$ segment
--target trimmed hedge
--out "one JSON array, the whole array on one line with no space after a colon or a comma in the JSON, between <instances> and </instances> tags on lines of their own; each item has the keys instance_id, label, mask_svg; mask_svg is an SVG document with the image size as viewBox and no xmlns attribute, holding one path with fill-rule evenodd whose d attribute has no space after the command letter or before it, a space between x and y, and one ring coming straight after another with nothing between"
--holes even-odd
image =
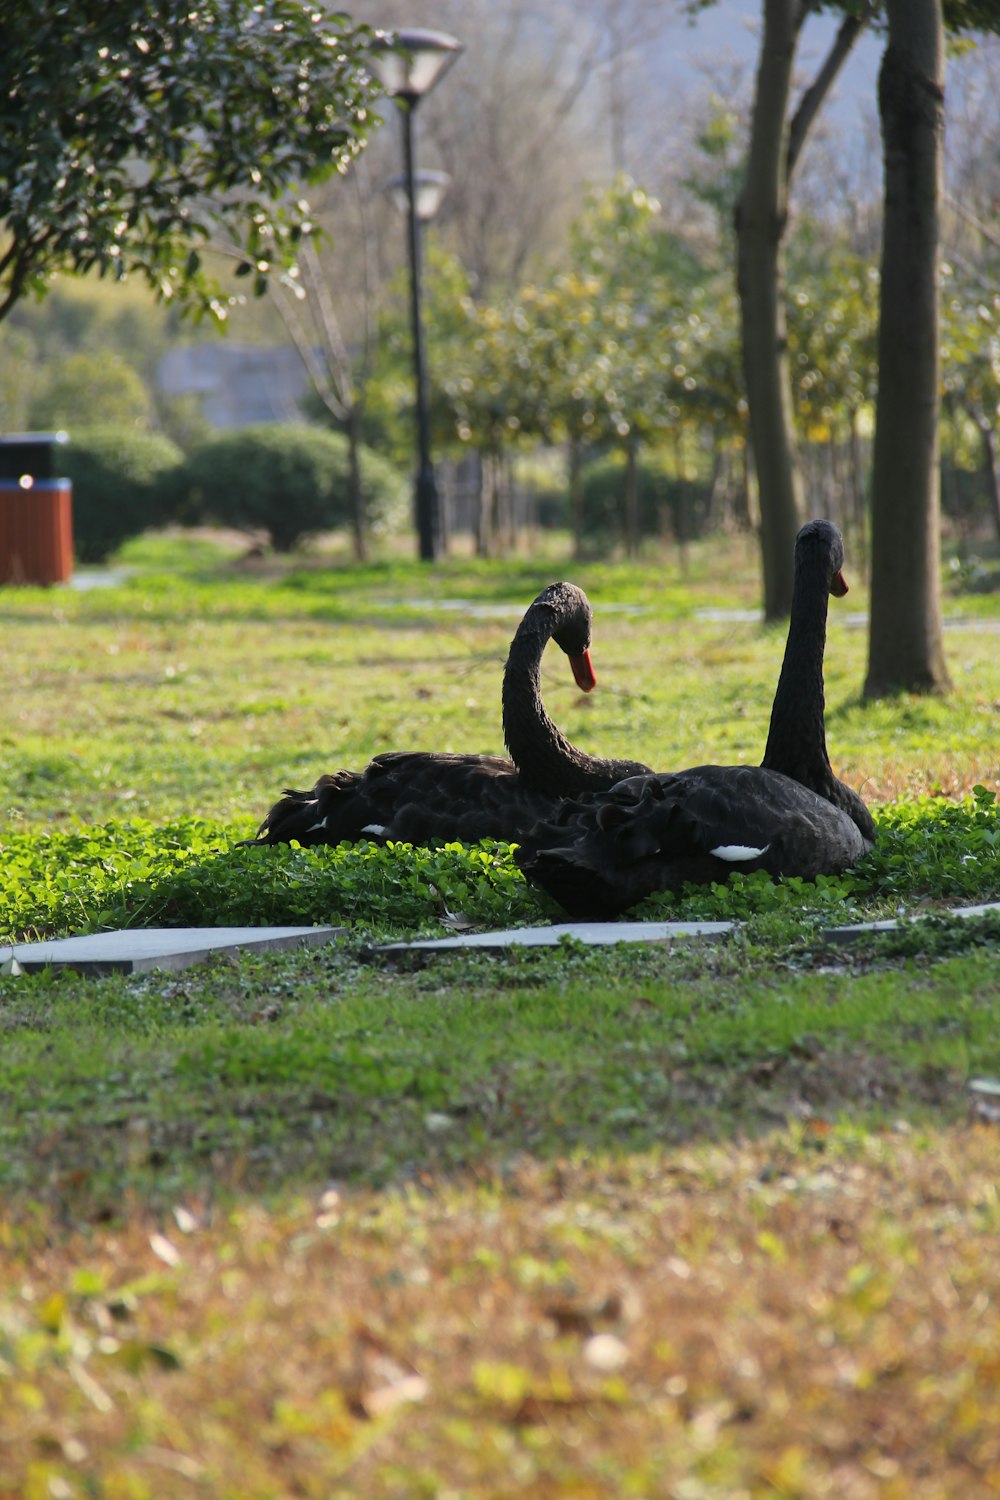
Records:
<instances>
[{"instance_id":1,"label":"trimmed hedge","mask_svg":"<svg viewBox=\"0 0 1000 1500\"><path fill-rule=\"evenodd\" d=\"M102 563L125 539L162 524L168 519L170 484L182 461L182 451L164 435L111 424L73 429L70 441L59 452L60 467L73 484L73 530L76 557L83 563Z\"/></svg>"},{"instance_id":2,"label":"trimmed hedge","mask_svg":"<svg viewBox=\"0 0 1000 1500\"><path fill-rule=\"evenodd\" d=\"M348 445L345 436L316 427L260 425L212 436L195 447L184 468L182 518L190 523L212 522L245 530L266 529L276 550L287 551L308 534L350 524ZM397 470L378 455L365 448L361 457L362 490L368 528L384 531L406 514L407 485Z\"/></svg>"}]
</instances>

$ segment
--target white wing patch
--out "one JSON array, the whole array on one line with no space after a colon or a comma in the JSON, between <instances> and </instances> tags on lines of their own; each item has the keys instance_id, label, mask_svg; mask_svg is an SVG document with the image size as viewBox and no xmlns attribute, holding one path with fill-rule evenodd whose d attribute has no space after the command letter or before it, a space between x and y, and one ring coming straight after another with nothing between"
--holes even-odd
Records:
<instances>
[{"instance_id":1,"label":"white wing patch","mask_svg":"<svg viewBox=\"0 0 1000 1500\"><path fill-rule=\"evenodd\" d=\"M321 819L320 821L315 823L308 828L306 832L310 832L324 829L326 826L326 819Z\"/></svg>"},{"instance_id":2,"label":"white wing patch","mask_svg":"<svg viewBox=\"0 0 1000 1500\"><path fill-rule=\"evenodd\" d=\"M362 827L361 832L365 834L371 834L375 836L384 836L386 833L386 826L373 823Z\"/></svg>"},{"instance_id":3,"label":"white wing patch","mask_svg":"<svg viewBox=\"0 0 1000 1500\"><path fill-rule=\"evenodd\" d=\"M741 845L721 845L709 851L711 855L725 861L735 863L748 862L764 855L769 847L769 843L762 848L757 848Z\"/></svg>"}]
</instances>

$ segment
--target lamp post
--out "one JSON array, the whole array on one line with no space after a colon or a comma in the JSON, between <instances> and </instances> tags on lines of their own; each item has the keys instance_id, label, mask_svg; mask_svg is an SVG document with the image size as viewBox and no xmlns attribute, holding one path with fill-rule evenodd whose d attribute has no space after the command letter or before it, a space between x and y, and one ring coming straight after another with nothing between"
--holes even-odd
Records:
<instances>
[{"instance_id":1,"label":"lamp post","mask_svg":"<svg viewBox=\"0 0 1000 1500\"><path fill-rule=\"evenodd\" d=\"M411 288L411 319L416 398L418 464L415 487L415 507L420 559L431 562L441 556L440 502L431 460L426 388L427 381L421 313L419 212L417 181L430 175L416 173L414 163L414 113L421 98L429 92L462 51L460 42L445 33L420 29L408 29L376 36L372 46L370 61L387 94L399 104L402 118Z\"/></svg>"}]
</instances>

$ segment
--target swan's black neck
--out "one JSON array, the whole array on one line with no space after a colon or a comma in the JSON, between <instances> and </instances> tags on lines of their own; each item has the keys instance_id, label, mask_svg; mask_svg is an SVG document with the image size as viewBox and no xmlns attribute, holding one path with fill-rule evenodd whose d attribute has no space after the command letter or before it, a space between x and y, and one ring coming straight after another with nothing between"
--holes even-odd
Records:
<instances>
[{"instance_id":1,"label":"swan's black neck","mask_svg":"<svg viewBox=\"0 0 1000 1500\"><path fill-rule=\"evenodd\" d=\"M545 646L553 634L568 623L565 613L549 604L536 604L529 609L511 644L503 679L502 712L504 742L526 785L553 796L565 796L588 790L603 790L616 781L647 769L638 763L593 757L573 746L547 714L541 696L540 665Z\"/></svg>"},{"instance_id":2,"label":"swan's black neck","mask_svg":"<svg viewBox=\"0 0 1000 1500\"><path fill-rule=\"evenodd\" d=\"M829 761L825 739L823 670L830 582L826 560L819 554L796 566L790 621L783 662L772 708L768 738L761 766L785 774L828 799L836 781Z\"/></svg>"}]
</instances>

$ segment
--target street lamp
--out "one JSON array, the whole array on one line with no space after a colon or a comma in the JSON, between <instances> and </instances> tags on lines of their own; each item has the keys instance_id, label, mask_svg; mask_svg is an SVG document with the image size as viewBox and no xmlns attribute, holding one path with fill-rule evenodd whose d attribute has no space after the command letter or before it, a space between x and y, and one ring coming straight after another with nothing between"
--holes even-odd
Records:
<instances>
[{"instance_id":1,"label":"street lamp","mask_svg":"<svg viewBox=\"0 0 1000 1500\"><path fill-rule=\"evenodd\" d=\"M413 174L416 214L420 224L426 224L435 218L442 204L451 180L449 174L444 172L418 169ZM391 198L394 205L401 213L409 214L409 183L405 173L385 180L382 186Z\"/></svg>"},{"instance_id":2,"label":"street lamp","mask_svg":"<svg viewBox=\"0 0 1000 1500\"><path fill-rule=\"evenodd\" d=\"M418 464L415 489L415 510L421 560L434 561L441 555L440 503L431 461L426 390L426 369L420 305L420 256L419 221L423 216L418 205L417 179L431 175L415 173L413 116L420 99L431 90L463 50L459 41L441 32L421 29L408 29L376 35L370 53L372 67L387 94L399 104L402 118L411 287L411 318L416 397Z\"/></svg>"}]
</instances>

